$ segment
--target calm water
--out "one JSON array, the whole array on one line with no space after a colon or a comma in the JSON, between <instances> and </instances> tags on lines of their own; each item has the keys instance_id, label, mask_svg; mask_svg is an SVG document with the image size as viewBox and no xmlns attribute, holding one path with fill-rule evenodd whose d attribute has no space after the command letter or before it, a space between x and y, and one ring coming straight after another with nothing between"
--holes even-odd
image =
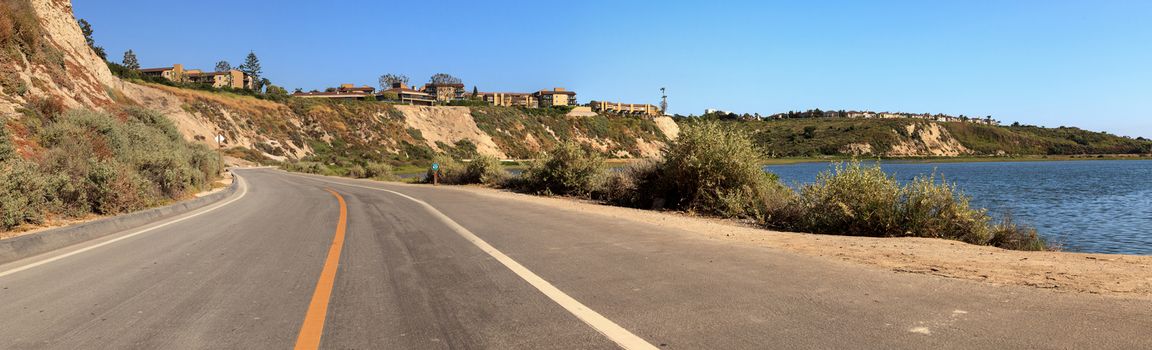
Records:
<instances>
[{"instance_id":1,"label":"calm water","mask_svg":"<svg viewBox=\"0 0 1152 350\"><path fill-rule=\"evenodd\" d=\"M966 163L916 163L882 162L881 168L903 182L922 174L930 174L934 169L971 196L973 206L987 208L995 215L1009 210L1019 222L1035 226L1043 236L1058 244L1068 251L1152 255L1152 161L1144 160L1123 161L1077 161ZM807 163L791 165L766 166L767 170L777 174L787 184L814 182L818 172L828 169L829 163Z\"/></svg>"}]
</instances>

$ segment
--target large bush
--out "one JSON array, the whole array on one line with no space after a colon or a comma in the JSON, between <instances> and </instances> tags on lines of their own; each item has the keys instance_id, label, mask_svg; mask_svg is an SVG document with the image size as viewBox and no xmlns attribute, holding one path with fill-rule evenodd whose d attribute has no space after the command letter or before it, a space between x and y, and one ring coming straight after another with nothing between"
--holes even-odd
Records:
<instances>
[{"instance_id":1,"label":"large bush","mask_svg":"<svg viewBox=\"0 0 1152 350\"><path fill-rule=\"evenodd\" d=\"M760 204L773 199L768 197L781 195L779 180L773 175L764 171L760 165L761 153L756 150L750 137L742 131L726 127L719 122L705 122L687 126L675 141L670 143L661 166L661 179L657 184L669 207L734 217L762 216L767 214Z\"/></svg>"},{"instance_id":2,"label":"large bush","mask_svg":"<svg viewBox=\"0 0 1152 350\"><path fill-rule=\"evenodd\" d=\"M34 164L19 160L0 163L0 230L8 230L19 225L27 223L39 223L43 221L45 208L47 204L48 186L47 181L43 173L38 170Z\"/></svg>"},{"instance_id":3,"label":"large bush","mask_svg":"<svg viewBox=\"0 0 1152 350\"><path fill-rule=\"evenodd\" d=\"M347 176L355 178L364 178L380 180L393 180L395 177L393 173L393 168L389 165L385 163L368 163L364 165L353 165L347 169Z\"/></svg>"},{"instance_id":4,"label":"large bush","mask_svg":"<svg viewBox=\"0 0 1152 350\"><path fill-rule=\"evenodd\" d=\"M462 183L462 179L466 168L459 162L450 156L443 154L438 154L432 157L432 163L437 164L438 166L439 177L438 182L446 184L457 184ZM424 179L424 183L434 183L434 178L437 174L429 166Z\"/></svg>"},{"instance_id":5,"label":"large bush","mask_svg":"<svg viewBox=\"0 0 1152 350\"><path fill-rule=\"evenodd\" d=\"M39 222L47 212L64 217L81 217L91 214L115 214L136 210L189 196L193 193L208 188L210 183L218 177L223 167L220 157L207 147L184 142L176 129L167 118L153 112L140 109L128 109L123 121L105 113L81 110L68 112L58 116L45 116L46 120L36 119L43 125L33 136L43 148L34 163L11 156L6 160L0 159L0 179L5 183L0 190L0 229L9 229L20 224Z\"/></svg>"},{"instance_id":6,"label":"large bush","mask_svg":"<svg viewBox=\"0 0 1152 350\"><path fill-rule=\"evenodd\" d=\"M663 159L638 164L612 174L606 183L603 194L606 200L617 204L638 207L660 207L728 217L754 218L761 220L778 220L772 215L781 214L791 192L773 175L762 170L760 163L760 155L748 134L716 122L702 122L685 126L679 137L670 143Z\"/></svg>"},{"instance_id":7,"label":"large bush","mask_svg":"<svg viewBox=\"0 0 1152 350\"><path fill-rule=\"evenodd\" d=\"M779 223L774 226L798 231L827 234L891 237L923 237L952 239L976 244L1023 250L1042 250L1046 246L1033 229L1015 224L1010 220L994 225L985 210L970 207L968 197L956 190L955 186L934 175L922 176L902 185L880 169L879 165L864 166L858 161L836 165L828 171L822 172L815 183L802 186L790 209L795 213L795 220Z\"/></svg>"},{"instance_id":8,"label":"large bush","mask_svg":"<svg viewBox=\"0 0 1152 350\"><path fill-rule=\"evenodd\" d=\"M433 162L439 164L440 183L453 185L476 184L484 184L492 186L502 186L510 175L503 167L500 160L494 156L480 155L466 163L462 163L447 155L438 155L433 158ZM430 167L425 176L424 182L433 183L433 172Z\"/></svg>"},{"instance_id":9,"label":"large bush","mask_svg":"<svg viewBox=\"0 0 1152 350\"><path fill-rule=\"evenodd\" d=\"M565 142L531 163L518 180L514 182L513 186L522 191L541 194L587 196L598 190L604 178L605 171L603 158L597 154L583 149L579 144L572 142Z\"/></svg>"},{"instance_id":10,"label":"large bush","mask_svg":"<svg viewBox=\"0 0 1152 350\"><path fill-rule=\"evenodd\" d=\"M479 155L466 164L464 168L464 172L460 179L463 184L482 184L494 186L501 185L508 179L509 175L498 158L488 155Z\"/></svg>"}]
</instances>

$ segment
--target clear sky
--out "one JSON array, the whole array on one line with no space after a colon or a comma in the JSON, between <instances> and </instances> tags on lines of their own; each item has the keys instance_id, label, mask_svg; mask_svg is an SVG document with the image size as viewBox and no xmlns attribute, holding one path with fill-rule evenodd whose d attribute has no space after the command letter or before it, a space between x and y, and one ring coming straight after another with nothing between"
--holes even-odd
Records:
<instances>
[{"instance_id":1,"label":"clear sky","mask_svg":"<svg viewBox=\"0 0 1152 350\"><path fill-rule=\"evenodd\" d=\"M451 73L483 91L531 91L559 86L577 91L579 101L600 100L658 104L660 86L668 89L670 113L699 114L706 108L766 114L811 108L960 114L1048 126L1073 126L1152 138L1152 1L846 1L568 1L199 1L182 3L135 0L108 1L74 0L75 14L92 22L96 40L117 62L125 49L134 49L144 67L178 64L210 70L222 58L237 66L251 49L260 57L266 77L277 85L308 90L348 83L376 85L379 74L403 73L419 84L437 72Z\"/></svg>"}]
</instances>

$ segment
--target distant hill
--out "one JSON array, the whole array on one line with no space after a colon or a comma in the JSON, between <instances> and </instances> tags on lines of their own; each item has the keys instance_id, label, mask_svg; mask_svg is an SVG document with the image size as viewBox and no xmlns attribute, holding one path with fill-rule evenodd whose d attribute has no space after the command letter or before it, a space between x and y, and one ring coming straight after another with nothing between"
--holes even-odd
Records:
<instances>
[{"instance_id":1,"label":"distant hill","mask_svg":"<svg viewBox=\"0 0 1152 350\"><path fill-rule=\"evenodd\" d=\"M730 120L726 122L750 132L768 157L783 157L863 155L893 157L931 157L1009 155L1152 154L1152 141L1141 138L1135 139L1070 127L1050 128L1022 125L1002 126L960 121L940 122L917 119L864 119L831 117L827 118L805 118L766 120ZM688 118L679 118L678 123L690 122Z\"/></svg>"}]
</instances>

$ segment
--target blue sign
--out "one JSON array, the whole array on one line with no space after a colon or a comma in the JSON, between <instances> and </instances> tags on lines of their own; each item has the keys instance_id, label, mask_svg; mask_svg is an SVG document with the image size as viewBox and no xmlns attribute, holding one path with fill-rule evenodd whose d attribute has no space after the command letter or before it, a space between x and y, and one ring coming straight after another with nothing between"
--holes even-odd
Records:
<instances>
[{"instance_id":1,"label":"blue sign","mask_svg":"<svg viewBox=\"0 0 1152 350\"><path fill-rule=\"evenodd\" d=\"M439 164L437 163L432 163L432 167L431 165L433 171L439 170Z\"/></svg>"}]
</instances>

